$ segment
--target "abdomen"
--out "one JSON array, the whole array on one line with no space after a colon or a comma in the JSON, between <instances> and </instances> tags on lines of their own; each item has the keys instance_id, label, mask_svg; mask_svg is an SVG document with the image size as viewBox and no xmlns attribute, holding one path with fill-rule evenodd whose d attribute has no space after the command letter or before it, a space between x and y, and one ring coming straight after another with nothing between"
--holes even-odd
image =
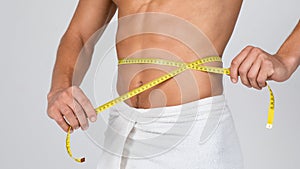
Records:
<instances>
[{"instance_id":1,"label":"abdomen","mask_svg":"<svg viewBox=\"0 0 300 169\"><path fill-rule=\"evenodd\" d=\"M139 58L147 57L189 62L208 56L221 56L232 32L239 9L239 5L228 5L231 11L226 11L224 5L215 6L219 3L225 3L225 1L211 1L207 0L182 2L182 0L164 1L152 1L141 3L130 1L120 1L119 8L119 24L116 41L117 53L119 59L134 57ZM127 101L128 104L135 107L143 108L158 107L176 105L223 93L222 92L222 76L210 74L203 72L189 70L162 84L142 93ZM171 67L145 64L131 65L119 65L118 83L117 86L119 94L127 92L175 69ZM213 66L221 67L223 65L216 63L209 64ZM232 6L235 6L236 10L232 11Z\"/></svg>"}]
</instances>

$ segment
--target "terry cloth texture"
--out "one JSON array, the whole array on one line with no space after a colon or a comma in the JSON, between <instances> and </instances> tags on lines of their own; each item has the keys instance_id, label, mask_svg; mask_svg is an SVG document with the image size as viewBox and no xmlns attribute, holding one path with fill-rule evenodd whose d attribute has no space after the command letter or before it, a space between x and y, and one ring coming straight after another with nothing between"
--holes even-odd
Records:
<instances>
[{"instance_id":1,"label":"terry cloth texture","mask_svg":"<svg viewBox=\"0 0 300 169\"><path fill-rule=\"evenodd\" d=\"M224 95L219 95L179 105L147 109L132 108L125 103L120 103L110 110L109 114L108 127L105 133L104 150L100 157L98 165L98 169L243 169L243 160L239 142L234 125L231 113L226 103Z\"/></svg>"}]
</instances>

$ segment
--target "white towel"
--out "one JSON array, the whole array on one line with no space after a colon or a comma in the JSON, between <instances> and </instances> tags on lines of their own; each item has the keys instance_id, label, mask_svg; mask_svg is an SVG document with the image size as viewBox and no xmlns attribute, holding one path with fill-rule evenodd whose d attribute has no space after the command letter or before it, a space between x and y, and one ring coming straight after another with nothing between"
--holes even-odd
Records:
<instances>
[{"instance_id":1,"label":"white towel","mask_svg":"<svg viewBox=\"0 0 300 169\"><path fill-rule=\"evenodd\" d=\"M180 105L148 109L139 109L131 107L124 103L119 104L110 110L108 127L105 134L103 149L98 165L98 169L243 169L243 160L239 142L234 125L230 110L226 104L224 96L220 95L203 99Z\"/></svg>"}]
</instances>

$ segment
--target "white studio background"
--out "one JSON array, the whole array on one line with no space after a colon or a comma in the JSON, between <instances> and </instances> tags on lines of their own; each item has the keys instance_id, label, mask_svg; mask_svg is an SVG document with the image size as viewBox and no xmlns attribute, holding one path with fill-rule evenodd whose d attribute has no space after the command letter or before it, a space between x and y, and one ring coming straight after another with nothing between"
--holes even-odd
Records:
<instances>
[{"instance_id":1,"label":"white studio background","mask_svg":"<svg viewBox=\"0 0 300 169\"><path fill-rule=\"evenodd\" d=\"M0 7L0 19L1 23L0 32L1 39L0 44L1 53L0 70L1 79L0 88L1 121L0 126L2 130L0 140L0 168L7 169L90 169L95 168L100 157L99 150L86 136L83 132L75 132L72 137L74 150L74 155L84 155L88 161L83 164L74 163L67 155L64 144L65 134L46 114L46 95L50 86L51 75L57 48L60 38L66 29L74 11L78 1L62 0L45 1L31 0L24 1L20 0L3 1ZM299 161L297 154L300 150L300 137L298 120L300 116L298 107L299 101L298 96L300 92L296 86L300 86L299 70L285 83L269 82L275 94L276 104L274 128L270 130L265 129L267 117L268 93L266 89L258 91L244 87L240 83L235 85L230 82L228 77L224 77L225 85L225 94L233 114L243 151L245 163L245 169L262 169L266 168L281 169L292 169L297 168ZM233 35L224 53L224 66L228 67L233 57L244 47L249 44L260 47L271 53L275 52L292 30L299 19L300 13L300 1L296 0L279 1L265 0L246 0L243 5L240 16Z\"/></svg>"}]
</instances>

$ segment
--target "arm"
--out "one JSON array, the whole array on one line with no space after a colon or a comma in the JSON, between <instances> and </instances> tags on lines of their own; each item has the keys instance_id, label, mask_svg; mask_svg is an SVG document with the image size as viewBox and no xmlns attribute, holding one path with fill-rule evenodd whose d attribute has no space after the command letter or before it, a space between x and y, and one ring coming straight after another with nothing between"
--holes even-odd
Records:
<instances>
[{"instance_id":1,"label":"arm","mask_svg":"<svg viewBox=\"0 0 300 169\"><path fill-rule=\"evenodd\" d=\"M233 83L237 83L239 75L242 83L248 87L253 87L257 89L260 89L266 86L266 80L273 80L279 82L285 81L290 77L300 64L300 23L299 21L294 30L291 34L286 40L280 48L276 54L272 55L266 52L261 49L255 47L249 46L243 49L233 60L230 67L231 72L230 76Z\"/></svg>"},{"instance_id":2,"label":"arm","mask_svg":"<svg viewBox=\"0 0 300 169\"><path fill-rule=\"evenodd\" d=\"M56 60L53 72L51 88L47 98L48 100L48 107L47 111L50 118L54 119L63 130L67 131L70 125L74 130L80 127L83 129L87 129L88 125L87 116L92 121L96 121L96 113L89 100L82 91L78 88L88 68L90 63L94 45L98 39L97 38L92 41L89 40L95 32L110 21L116 10L115 4L110 0L80 0L76 10L67 30L61 39L60 44L58 48ZM100 31L99 36L104 31ZM76 70L76 76L73 75Z\"/></svg>"}]
</instances>

